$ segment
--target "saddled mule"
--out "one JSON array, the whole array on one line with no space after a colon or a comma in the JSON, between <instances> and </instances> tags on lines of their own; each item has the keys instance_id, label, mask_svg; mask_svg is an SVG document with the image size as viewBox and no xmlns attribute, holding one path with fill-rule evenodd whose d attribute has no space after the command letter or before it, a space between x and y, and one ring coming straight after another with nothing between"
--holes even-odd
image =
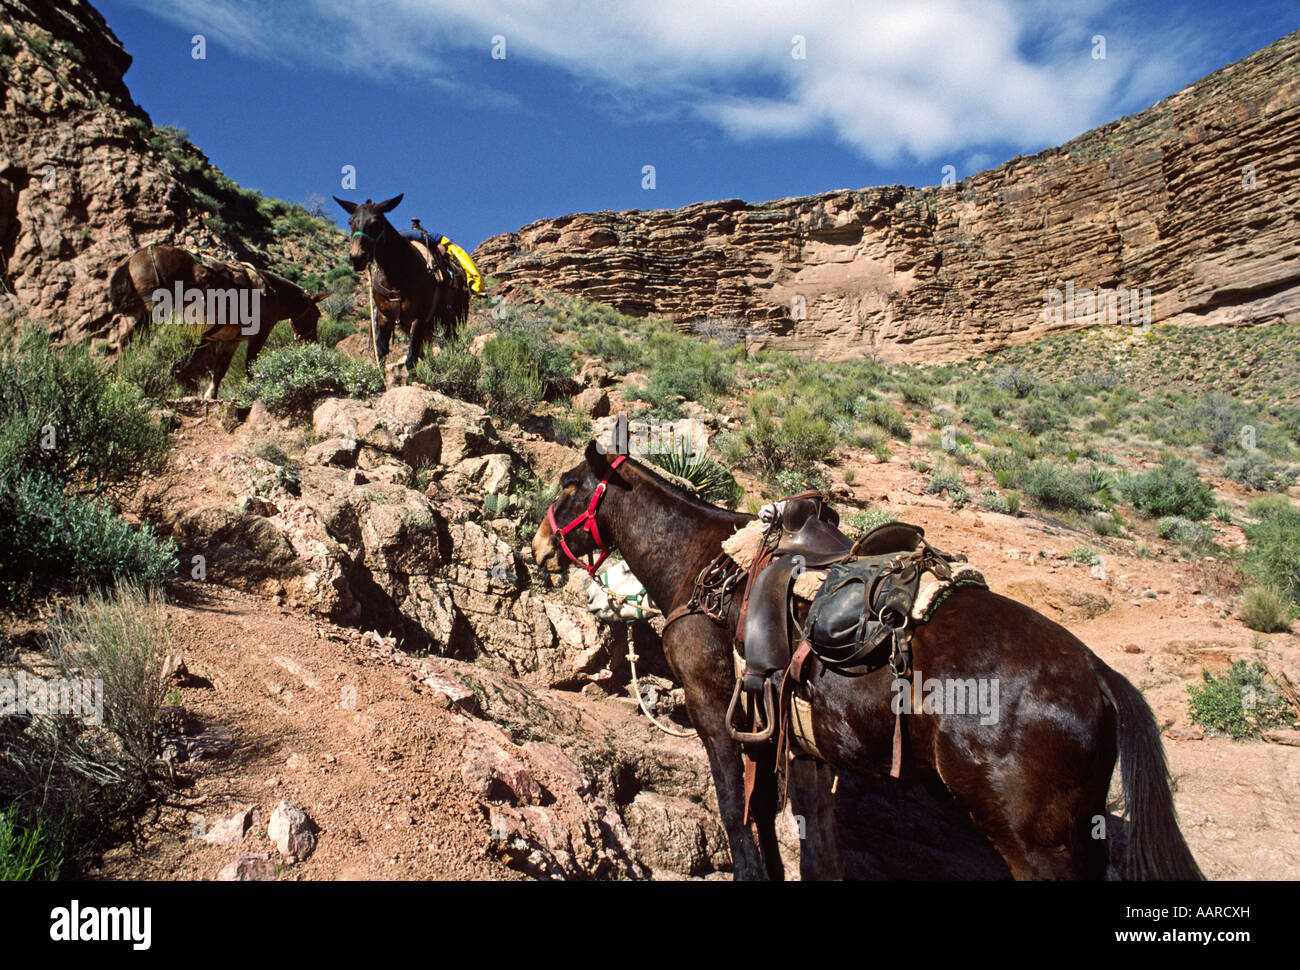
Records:
<instances>
[{"instance_id":1,"label":"saddled mule","mask_svg":"<svg viewBox=\"0 0 1300 970\"><path fill-rule=\"evenodd\" d=\"M318 303L329 293L308 293L286 278L270 271L257 271L256 276L240 264L200 260L187 251L170 245L158 244L140 248L116 267L109 283L113 311L135 317L138 325L146 324L163 290L172 300L178 282L184 293L202 293L202 332L200 346L177 369L177 376L184 385L195 386L204 373L212 376L204 397L214 398L241 341L247 341L246 366L252 366L277 322L288 319L296 339L315 342L320 314ZM255 319L246 325L237 318L240 299L248 307L256 307ZM185 303L174 307L175 319L184 320Z\"/></svg>"},{"instance_id":2,"label":"saddled mule","mask_svg":"<svg viewBox=\"0 0 1300 970\"><path fill-rule=\"evenodd\" d=\"M420 248L399 233L385 216L402 201L403 193L383 202L352 203L335 197L335 201L349 214L349 228L351 232L350 260L356 272L362 272L372 261L376 264L371 280L371 296L377 317L372 334L372 344L378 363L383 366L395 325L411 337L404 365L408 376L417 363L425 341L436 331L445 339L468 317L470 292L462 271L451 261L434 254L437 271L431 270Z\"/></svg>"},{"instance_id":3,"label":"saddled mule","mask_svg":"<svg viewBox=\"0 0 1300 970\"><path fill-rule=\"evenodd\" d=\"M1139 692L1068 631L1024 605L976 586L955 589L929 622L915 629L911 643L915 667L930 678L998 678L1001 714L991 725L975 717L917 713L903 718L909 777L928 777L946 788L1019 879L1101 879L1106 875L1109 848L1094 830L1106 815L1106 794L1118 754L1129 825L1121 875L1135 879L1198 879L1202 876L1178 828L1161 741L1152 713ZM698 597L697 578L720 554L723 541L754 518L707 505L631 459L607 458L593 442L581 463L561 476L558 496L531 544L538 564L555 571L569 558L616 549L670 619ZM662 641L667 661L684 688L688 711L708 754L737 879L783 878L775 831L776 785L759 783L750 802L754 831L745 826L742 748L729 734L726 714L735 681L732 645L742 597L735 595L719 623L699 612L687 612L666 627ZM792 770L790 793L794 810L808 821L800 855L803 878L833 878L840 873L831 817L830 770L869 772L885 778L891 770L894 725L890 672L850 678L821 667L807 683L817 746L829 767ZM760 778L773 776L774 744L748 746Z\"/></svg>"}]
</instances>

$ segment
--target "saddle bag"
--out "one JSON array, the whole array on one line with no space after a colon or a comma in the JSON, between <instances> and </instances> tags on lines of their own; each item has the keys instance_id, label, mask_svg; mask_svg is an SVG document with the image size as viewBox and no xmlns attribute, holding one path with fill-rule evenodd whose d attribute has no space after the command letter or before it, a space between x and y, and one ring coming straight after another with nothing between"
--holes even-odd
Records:
<instances>
[{"instance_id":1,"label":"saddle bag","mask_svg":"<svg viewBox=\"0 0 1300 970\"><path fill-rule=\"evenodd\" d=\"M893 634L907 625L919 583L920 566L912 557L893 554L863 558L831 565L824 583L811 604L805 625L805 637L815 654L828 666L848 666L866 663L873 652L891 642Z\"/></svg>"}]
</instances>

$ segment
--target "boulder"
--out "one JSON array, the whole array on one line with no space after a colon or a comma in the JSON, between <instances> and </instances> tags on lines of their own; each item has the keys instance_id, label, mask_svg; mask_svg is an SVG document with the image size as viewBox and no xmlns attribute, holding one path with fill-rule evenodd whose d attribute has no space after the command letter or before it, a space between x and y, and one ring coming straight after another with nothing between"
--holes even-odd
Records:
<instances>
[{"instance_id":1,"label":"boulder","mask_svg":"<svg viewBox=\"0 0 1300 970\"><path fill-rule=\"evenodd\" d=\"M730 857L725 834L715 815L703 806L685 798L668 796L651 791L641 791L623 811L627 827L635 840L639 859L653 870L661 870L691 876L700 876L730 869Z\"/></svg>"}]
</instances>

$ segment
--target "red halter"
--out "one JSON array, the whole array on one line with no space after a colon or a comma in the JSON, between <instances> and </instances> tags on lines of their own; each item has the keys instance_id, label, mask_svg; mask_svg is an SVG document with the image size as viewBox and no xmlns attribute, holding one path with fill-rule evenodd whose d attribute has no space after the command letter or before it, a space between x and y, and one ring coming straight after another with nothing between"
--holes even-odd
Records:
<instances>
[{"instance_id":1,"label":"red halter","mask_svg":"<svg viewBox=\"0 0 1300 970\"><path fill-rule=\"evenodd\" d=\"M572 562L587 571L590 576L594 577L597 570L609 553L602 542L597 525L596 512L609 480L607 475L598 485L594 492L587 509L562 529L557 524L554 513L554 503L548 507L547 519L564 552ZM565 541L565 536L580 525L590 534L600 552L594 564L585 563L578 559ZM610 471L615 470L628 456L620 454L609 463Z\"/></svg>"}]
</instances>

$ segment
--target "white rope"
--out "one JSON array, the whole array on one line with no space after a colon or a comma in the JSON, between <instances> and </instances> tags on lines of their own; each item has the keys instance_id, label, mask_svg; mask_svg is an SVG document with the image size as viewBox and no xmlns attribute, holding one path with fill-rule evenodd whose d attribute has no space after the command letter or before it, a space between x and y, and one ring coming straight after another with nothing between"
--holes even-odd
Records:
<instances>
[{"instance_id":1,"label":"white rope","mask_svg":"<svg viewBox=\"0 0 1300 970\"><path fill-rule=\"evenodd\" d=\"M629 647L627 657L631 672L631 685L636 694L641 710L653 725L664 733L677 737L686 738L694 738L698 736L698 731L694 730L684 731L670 727L658 721L647 707L640 689L636 667L636 662L639 658L629 640Z\"/></svg>"},{"instance_id":2,"label":"white rope","mask_svg":"<svg viewBox=\"0 0 1300 970\"><path fill-rule=\"evenodd\" d=\"M382 361L379 360L377 342L375 308L373 291L372 270L367 270L365 279L367 292L369 297L370 329L372 341L372 352L375 354L377 366L383 367Z\"/></svg>"},{"instance_id":3,"label":"white rope","mask_svg":"<svg viewBox=\"0 0 1300 970\"><path fill-rule=\"evenodd\" d=\"M631 685L643 713L652 724L661 731L672 736L684 738L698 738L698 731L693 729L685 731L671 727L659 721L647 707L639 685L636 663L639 658L632 644L631 636L629 632L627 659L631 674ZM662 615L662 611L652 606L633 601L631 597L617 592L604 582L602 574L595 579L603 589L610 601L620 600L624 603L632 602L635 608L647 614Z\"/></svg>"}]
</instances>

